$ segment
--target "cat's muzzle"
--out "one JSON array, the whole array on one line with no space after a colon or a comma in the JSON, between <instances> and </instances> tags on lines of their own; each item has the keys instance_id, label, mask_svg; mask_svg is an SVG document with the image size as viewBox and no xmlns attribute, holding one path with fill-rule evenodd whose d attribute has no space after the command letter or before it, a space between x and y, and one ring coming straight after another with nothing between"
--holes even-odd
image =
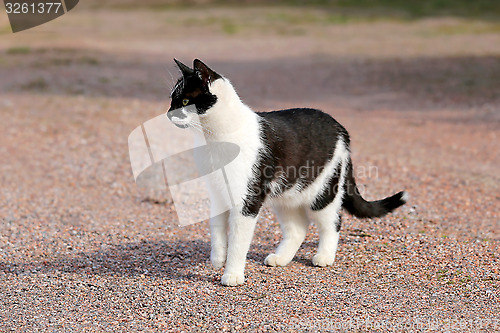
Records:
<instances>
[{"instance_id":1,"label":"cat's muzzle","mask_svg":"<svg viewBox=\"0 0 500 333\"><path fill-rule=\"evenodd\" d=\"M179 109L170 110L167 112L167 116L171 122L175 125L180 128L185 128L189 127L189 124L187 120L187 114L184 108L177 108Z\"/></svg>"}]
</instances>

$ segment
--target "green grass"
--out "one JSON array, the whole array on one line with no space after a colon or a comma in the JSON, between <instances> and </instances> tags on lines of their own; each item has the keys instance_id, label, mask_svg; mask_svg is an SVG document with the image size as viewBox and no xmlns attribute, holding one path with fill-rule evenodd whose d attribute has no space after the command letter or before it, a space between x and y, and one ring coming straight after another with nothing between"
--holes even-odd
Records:
<instances>
[{"instance_id":1,"label":"green grass","mask_svg":"<svg viewBox=\"0 0 500 333\"><path fill-rule=\"evenodd\" d=\"M16 55L21 54L27 54L31 53L31 48L27 46L19 46L17 47L12 47L7 49L6 52L8 54Z\"/></svg>"},{"instance_id":2,"label":"green grass","mask_svg":"<svg viewBox=\"0 0 500 333\"><path fill-rule=\"evenodd\" d=\"M0 35L4 34L8 34L12 33L12 29L10 25L8 23L7 25L0 27Z\"/></svg>"},{"instance_id":3,"label":"green grass","mask_svg":"<svg viewBox=\"0 0 500 333\"><path fill-rule=\"evenodd\" d=\"M436 16L445 15L475 17L487 17L500 16L500 1L496 0L306 0L278 0L273 3L279 4L298 5L311 5L338 8L354 9L367 11L371 10L377 12L388 12L397 11L412 18L416 18L428 16ZM236 0L228 0L226 1L217 1L220 3L234 3Z\"/></svg>"},{"instance_id":4,"label":"green grass","mask_svg":"<svg viewBox=\"0 0 500 333\"><path fill-rule=\"evenodd\" d=\"M193 16L183 17L178 19L178 24L190 26L205 27L219 31L227 35L234 35L247 32L257 32L276 33L280 35L302 35L306 33L303 27L315 25L318 26L347 24L355 22L372 22L376 20L387 19L368 16L352 16L334 11L311 7L306 8L286 7L260 7L247 12L242 15L232 16L228 16L226 12L220 12L214 11L205 16ZM168 22L171 23L170 17Z\"/></svg>"},{"instance_id":5,"label":"green grass","mask_svg":"<svg viewBox=\"0 0 500 333\"><path fill-rule=\"evenodd\" d=\"M77 63L88 65L96 66L100 64L100 61L96 58L88 56L84 56L77 59L76 60Z\"/></svg>"},{"instance_id":6,"label":"green grass","mask_svg":"<svg viewBox=\"0 0 500 333\"><path fill-rule=\"evenodd\" d=\"M433 30L433 35L462 35L466 34L470 35L489 34L500 34L500 23L480 24L475 24L468 22L466 23L448 25L444 25L437 27Z\"/></svg>"},{"instance_id":7,"label":"green grass","mask_svg":"<svg viewBox=\"0 0 500 333\"><path fill-rule=\"evenodd\" d=\"M222 20L221 26L223 32L229 35L232 35L237 33L239 29L238 25L234 22L228 19L224 19L226 20Z\"/></svg>"},{"instance_id":8,"label":"green grass","mask_svg":"<svg viewBox=\"0 0 500 333\"><path fill-rule=\"evenodd\" d=\"M32 66L38 68L44 68L52 66L69 66L74 64L77 65L92 66L96 66L100 64L100 61L96 58L88 56L76 57L55 56L51 54L44 57L39 57L36 61L32 63ZM33 52L38 52L38 50L33 50Z\"/></svg>"},{"instance_id":9,"label":"green grass","mask_svg":"<svg viewBox=\"0 0 500 333\"><path fill-rule=\"evenodd\" d=\"M346 24L363 18L360 17L356 17L341 13L329 11L316 11L306 10L304 11L270 11L264 14L265 19L272 23L277 24L297 25L306 24Z\"/></svg>"},{"instance_id":10,"label":"green grass","mask_svg":"<svg viewBox=\"0 0 500 333\"><path fill-rule=\"evenodd\" d=\"M158 11L168 11L178 9L220 7L228 6L240 8L244 7L267 6L317 7L337 11L346 11L350 15L358 13L375 17L395 17L418 18L432 16L450 16L490 18L500 18L500 1L496 0L276 0L272 1L264 0L255 0L242 3L238 0L207 0L200 4L190 1L182 2L163 0L147 0L140 4L128 2L124 4L117 0L109 0L105 2L99 2L94 0L91 7L111 7L119 9L148 9ZM337 19L343 20L342 16Z\"/></svg>"},{"instance_id":11,"label":"green grass","mask_svg":"<svg viewBox=\"0 0 500 333\"><path fill-rule=\"evenodd\" d=\"M40 77L32 80L20 86L22 90L35 91L42 91L46 90L49 86L49 85L45 79Z\"/></svg>"}]
</instances>

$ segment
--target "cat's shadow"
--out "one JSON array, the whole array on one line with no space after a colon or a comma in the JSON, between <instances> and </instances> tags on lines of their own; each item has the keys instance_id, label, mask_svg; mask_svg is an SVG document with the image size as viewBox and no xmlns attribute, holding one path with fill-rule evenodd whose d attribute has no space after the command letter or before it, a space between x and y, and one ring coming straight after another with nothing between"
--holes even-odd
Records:
<instances>
[{"instance_id":1,"label":"cat's shadow","mask_svg":"<svg viewBox=\"0 0 500 333\"><path fill-rule=\"evenodd\" d=\"M39 274L55 275L60 274L74 274L86 276L92 275L134 277L144 275L164 279L198 281L204 281L212 283L218 283L222 272L213 269L209 261L210 251L210 244L208 240L181 240L177 241L150 241L134 242L104 247L100 250L83 252L69 249L67 253L51 259L40 259L29 262L0 262L0 271L10 274L35 276ZM252 246L248 254L248 260L264 265L263 260L270 253L274 251L275 246L260 244L256 246ZM305 266L312 266L310 259L299 252L293 260ZM313 248L314 244L303 244L302 247Z\"/></svg>"},{"instance_id":2,"label":"cat's shadow","mask_svg":"<svg viewBox=\"0 0 500 333\"><path fill-rule=\"evenodd\" d=\"M167 241L149 242L145 241L111 246L96 251L69 253L53 259L46 260L42 259L30 262L0 262L0 271L18 275L56 274L63 273L87 275L120 276L126 276L130 277L143 275L169 279L180 280L213 281L212 274L197 273L201 270L212 270L209 261L210 246L208 242L200 240L187 240L183 241Z\"/></svg>"}]
</instances>

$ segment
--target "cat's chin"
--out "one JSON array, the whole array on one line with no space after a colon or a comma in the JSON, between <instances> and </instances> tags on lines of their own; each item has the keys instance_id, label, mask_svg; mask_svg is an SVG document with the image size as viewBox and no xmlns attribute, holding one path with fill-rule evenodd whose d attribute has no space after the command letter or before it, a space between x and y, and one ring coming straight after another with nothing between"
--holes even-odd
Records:
<instances>
[{"instance_id":1,"label":"cat's chin","mask_svg":"<svg viewBox=\"0 0 500 333\"><path fill-rule=\"evenodd\" d=\"M185 129L186 128L190 126L187 124L180 124L173 122L173 124L179 128Z\"/></svg>"}]
</instances>

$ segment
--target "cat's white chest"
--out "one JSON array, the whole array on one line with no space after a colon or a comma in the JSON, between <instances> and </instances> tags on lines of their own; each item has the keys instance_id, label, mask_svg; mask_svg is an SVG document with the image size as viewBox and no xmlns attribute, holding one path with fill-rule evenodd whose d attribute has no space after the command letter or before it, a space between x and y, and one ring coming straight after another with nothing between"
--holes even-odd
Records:
<instances>
[{"instance_id":1,"label":"cat's white chest","mask_svg":"<svg viewBox=\"0 0 500 333\"><path fill-rule=\"evenodd\" d=\"M257 118L253 122L247 123L245 127L233 132L213 137L198 137L195 141L195 145L200 145L204 140L208 145L220 143L229 143L236 146L238 151L236 157L228 156L227 150L223 149L215 149L210 152L214 155L210 157L219 163L224 165L220 172L214 172L209 175L207 184L212 201L223 201L232 207L242 204L244 199L248 194L250 181L255 176L253 168L259 157L259 152L262 148L262 143L260 139ZM227 161L227 163L220 163L220 161Z\"/></svg>"}]
</instances>

